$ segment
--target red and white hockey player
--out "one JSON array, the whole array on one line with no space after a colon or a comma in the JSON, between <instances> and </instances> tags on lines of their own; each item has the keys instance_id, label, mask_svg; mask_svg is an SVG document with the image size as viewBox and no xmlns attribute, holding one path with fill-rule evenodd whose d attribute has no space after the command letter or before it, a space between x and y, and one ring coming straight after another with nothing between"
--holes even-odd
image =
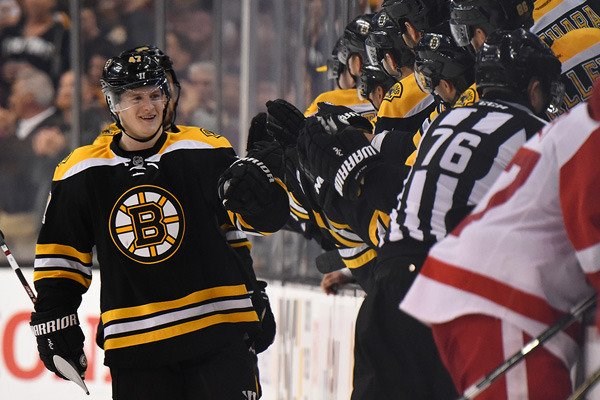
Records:
<instances>
[{"instance_id":1,"label":"red and white hockey player","mask_svg":"<svg viewBox=\"0 0 600 400\"><path fill-rule=\"evenodd\" d=\"M597 79L592 97L546 127L522 147L485 197L473 211L452 233L433 247L418 277L399 308L432 327L437 347L460 393L487 374L575 306L595 293L600 293L600 157L600 79ZM576 325L556 335L490 386L478 399L565 399L572 390L570 371L577 359L581 326ZM600 329L600 318L596 318L596 324Z\"/></svg>"}]
</instances>

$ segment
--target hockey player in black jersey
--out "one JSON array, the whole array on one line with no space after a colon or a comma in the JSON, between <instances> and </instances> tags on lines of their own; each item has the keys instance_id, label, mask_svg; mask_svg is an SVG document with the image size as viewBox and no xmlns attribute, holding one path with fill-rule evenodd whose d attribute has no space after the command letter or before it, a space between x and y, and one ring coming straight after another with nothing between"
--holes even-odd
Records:
<instances>
[{"instance_id":1,"label":"hockey player in black jersey","mask_svg":"<svg viewBox=\"0 0 600 400\"><path fill-rule=\"evenodd\" d=\"M365 327L379 331L379 336L385 338L380 347L371 346L373 363L377 363L378 357L377 349L385 352L381 359L389 359L387 354L394 352L400 354L397 359L411 355L416 343L433 342L430 330L398 310L399 303L411 284L431 245L441 238L461 220L481 198L520 146L546 123L537 116L560 99L559 81L560 63L550 50L534 35L521 29L509 32L499 31L491 35L479 56L476 67L477 87L483 100L472 106L449 109L438 116L426 132L421 142L416 160L407 178L397 206L391 215L392 223L382 247L378 251L377 265L374 272L375 286L365 302L378 311L366 314L375 317ZM337 176L342 192L361 197L374 188L366 181L379 179L371 173L375 170L367 157L360 159L354 157L356 149L347 149L340 155L326 146L330 139L317 125L308 121L298 141L313 162L313 167L327 182L334 183ZM426 358L415 357L410 374L417 380L432 373ZM413 391L400 394L396 398L433 398L431 393ZM338 135L356 135L355 129L347 128ZM418 390L424 386L414 385L411 389ZM438 357L433 352L429 357Z\"/></svg>"},{"instance_id":2,"label":"hockey player in black jersey","mask_svg":"<svg viewBox=\"0 0 600 400\"><path fill-rule=\"evenodd\" d=\"M488 36L498 29L509 30L520 28L529 29L533 24L534 0L452 0L450 4L450 28L457 45L462 47L470 45L478 52Z\"/></svg>"},{"instance_id":3,"label":"hockey player in black jersey","mask_svg":"<svg viewBox=\"0 0 600 400\"><path fill-rule=\"evenodd\" d=\"M34 282L39 298L30 322L37 334L38 350L45 365L54 372L53 355L59 355L74 364L83 377L86 369L82 332L77 319L77 309L92 280L92 248L96 248L102 281L100 302L104 336L105 363L111 370L114 399L153 399L242 398L243 393L261 395L253 360L246 340L259 330L259 319L247 290L248 260L240 260L240 253L249 256L245 235L232 226L217 194L217 179L236 156L226 138L201 128L180 126L178 133L167 132L163 127L171 97L166 73L155 57L142 53L108 59L101 84L119 131L93 144L76 149L57 167L36 250ZM285 197L285 192L278 182L257 174L257 182L275 200L279 190ZM270 228L250 219L260 230ZM277 210L271 206L269 213L277 215ZM70 322L63 324L51 324L57 320Z\"/></svg>"}]
</instances>

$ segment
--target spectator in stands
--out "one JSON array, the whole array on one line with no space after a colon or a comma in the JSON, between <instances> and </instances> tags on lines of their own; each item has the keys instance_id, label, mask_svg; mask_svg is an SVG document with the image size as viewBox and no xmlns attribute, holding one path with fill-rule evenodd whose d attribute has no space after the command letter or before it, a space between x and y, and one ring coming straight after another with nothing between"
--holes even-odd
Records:
<instances>
[{"instance_id":1,"label":"spectator in stands","mask_svg":"<svg viewBox=\"0 0 600 400\"><path fill-rule=\"evenodd\" d=\"M94 52L100 52L107 54L112 51L111 46L107 39L103 36L98 23L96 12L93 7L83 7L80 14L81 16L81 46L83 53L83 62L86 66ZM107 57L102 56L106 59Z\"/></svg>"},{"instance_id":2,"label":"spectator in stands","mask_svg":"<svg viewBox=\"0 0 600 400\"><path fill-rule=\"evenodd\" d=\"M15 122L7 124L8 129L0 139L0 146L2 153L0 160L0 168L3 172L0 182L0 225L6 234L11 236L11 241L15 254L25 257L32 257L34 245L49 187L49 181L55 166L65 154L68 141L62 133L61 118L53 104L55 91L52 82L46 73L29 67L18 72L9 100L10 106L9 110Z\"/></svg>"},{"instance_id":3,"label":"spectator in stands","mask_svg":"<svg viewBox=\"0 0 600 400\"><path fill-rule=\"evenodd\" d=\"M68 69L70 52L69 41L69 30L66 24L66 17L58 15L56 8L57 4L56 0L22 0L20 4L22 8L21 20L15 25L5 28L0 34L0 62L3 72L3 78L6 79L6 75L11 75L9 71L13 68L15 62L26 62L38 69L48 74L55 86L61 74Z\"/></svg>"},{"instance_id":4,"label":"spectator in stands","mask_svg":"<svg viewBox=\"0 0 600 400\"><path fill-rule=\"evenodd\" d=\"M111 54L99 49L93 49L85 66L85 75L88 81L93 85L94 97L98 105L105 109L106 106L106 102L100 86L100 80L105 62L111 56L107 54Z\"/></svg>"},{"instance_id":5,"label":"spectator in stands","mask_svg":"<svg viewBox=\"0 0 600 400\"><path fill-rule=\"evenodd\" d=\"M123 21L121 6L121 2L116 0L104 0L97 3L95 7L100 29L104 38L114 47L119 48L125 48L128 36L126 28Z\"/></svg>"},{"instance_id":6,"label":"spectator in stands","mask_svg":"<svg viewBox=\"0 0 600 400\"><path fill-rule=\"evenodd\" d=\"M21 15L21 10L16 0L0 0L0 29L14 25L18 22Z\"/></svg>"},{"instance_id":7,"label":"spectator in stands","mask_svg":"<svg viewBox=\"0 0 600 400\"><path fill-rule=\"evenodd\" d=\"M174 32L167 32L166 39L167 50L173 62L176 73L181 76L185 76L186 69L188 68L193 59L192 52L197 50L185 41L184 37Z\"/></svg>"},{"instance_id":8,"label":"spectator in stands","mask_svg":"<svg viewBox=\"0 0 600 400\"><path fill-rule=\"evenodd\" d=\"M213 131L217 129L216 103L215 100L215 85L216 73L214 64L207 61L205 62L197 62L190 65L188 69L188 78L186 82L189 89L182 92L182 97L179 108L182 119L191 125L197 125Z\"/></svg>"},{"instance_id":9,"label":"spectator in stands","mask_svg":"<svg viewBox=\"0 0 600 400\"><path fill-rule=\"evenodd\" d=\"M99 131L111 122L111 118L106 108L101 107L96 101L94 91L94 86L84 75L81 79L81 94L80 101L82 114L80 120L81 124L80 129L80 145L91 144L96 137ZM57 109L61 112L63 127L70 136L73 114L75 76L72 70L68 70L61 77L57 91L55 104Z\"/></svg>"}]
</instances>

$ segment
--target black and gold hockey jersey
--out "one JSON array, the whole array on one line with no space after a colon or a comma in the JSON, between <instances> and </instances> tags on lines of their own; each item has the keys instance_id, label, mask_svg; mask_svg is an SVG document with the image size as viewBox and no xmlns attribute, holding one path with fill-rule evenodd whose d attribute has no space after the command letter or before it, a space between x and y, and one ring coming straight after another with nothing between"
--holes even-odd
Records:
<instances>
[{"instance_id":1,"label":"black and gold hockey jersey","mask_svg":"<svg viewBox=\"0 0 600 400\"><path fill-rule=\"evenodd\" d=\"M257 329L258 319L247 291L247 277L241 269L243 264L233 248L244 249L249 243L242 232L233 229L217 195L217 181L220 175L235 159L235 154L226 138L200 128L180 126L180 133L165 132L151 149L134 152L124 151L117 145L120 134L105 136L94 144L78 148L59 164L54 175L51 193L37 245L34 275L35 286L39 294L38 308L48 308L67 303L77 306L92 280L92 248L96 249L101 279L101 317L104 328L105 365L122 367L165 364L200 355Z\"/></svg>"},{"instance_id":2,"label":"black and gold hockey jersey","mask_svg":"<svg viewBox=\"0 0 600 400\"><path fill-rule=\"evenodd\" d=\"M318 110L318 103L325 102L350 108L373 123L377 112L374 107L368 100L359 98L358 92L356 88L352 88L350 89L336 89L319 94L307 108L304 113L305 117L309 117L315 115Z\"/></svg>"},{"instance_id":3,"label":"black and gold hockey jersey","mask_svg":"<svg viewBox=\"0 0 600 400\"><path fill-rule=\"evenodd\" d=\"M554 53L561 62L561 79L565 86L564 100L557 115L551 117L555 117L579 104L591 96L593 83L600 75L600 28L583 28L570 31L553 42L551 48Z\"/></svg>"},{"instance_id":4,"label":"black and gold hockey jersey","mask_svg":"<svg viewBox=\"0 0 600 400\"><path fill-rule=\"evenodd\" d=\"M411 74L392 86L385 96L380 106L375 124L375 134L380 133L384 131L395 130L412 133L416 132L435 107L434 99L432 95L423 92L418 86L414 74Z\"/></svg>"},{"instance_id":5,"label":"black and gold hockey jersey","mask_svg":"<svg viewBox=\"0 0 600 400\"><path fill-rule=\"evenodd\" d=\"M316 200L319 188L299 172L297 176L299 186L290 192L290 203L291 217L301 223L318 227L323 237L329 242L334 244L344 265L348 268L360 286L367 292L372 286L372 271L377 256L376 250L380 232L386 230L389 220L382 212L373 212L369 209L352 209L350 213L336 208L339 200L343 200L336 193L332 194L338 201L334 201L328 209L324 210ZM326 185L321 180L316 185Z\"/></svg>"},{"instance_id":6,"label":"black and gold hockey jersey","mask_svg":"<svg viewBox=\"0 0 600 400\"><path fill-rule=\"evenodd\" d=\"M596 0L536 0L534 6L534 14L533 12L534 25L529 29L547 43L557 39L568 32L576 29L593 27L600 28L600 3Z\"/></svg>"}]
</instances>

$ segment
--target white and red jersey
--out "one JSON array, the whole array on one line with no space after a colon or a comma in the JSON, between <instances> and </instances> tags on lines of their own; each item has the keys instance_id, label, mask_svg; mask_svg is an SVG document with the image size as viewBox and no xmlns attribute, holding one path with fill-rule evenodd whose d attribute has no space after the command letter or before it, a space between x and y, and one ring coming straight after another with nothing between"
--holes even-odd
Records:
<instances>
[{"instance_id":1,"label":"white and red jersey","mask_svg":"<svg viewBox=\"0 0 600 400\"><path fill-rule=\"evenodd\" d=\"M427 324L440 324L468 314L482 314L499 318L519 327L534 338L577 305L600 289L600 138L600 123L590 117L585 102L546 127L523 146L476 208L448 236L433 247L420 273L401 305L401 309ZM548 349L571 367L577 358L576 325L561 333L545 344ZM600 85L596 94L600 95Z\"/></svg>"}]
</instances>

